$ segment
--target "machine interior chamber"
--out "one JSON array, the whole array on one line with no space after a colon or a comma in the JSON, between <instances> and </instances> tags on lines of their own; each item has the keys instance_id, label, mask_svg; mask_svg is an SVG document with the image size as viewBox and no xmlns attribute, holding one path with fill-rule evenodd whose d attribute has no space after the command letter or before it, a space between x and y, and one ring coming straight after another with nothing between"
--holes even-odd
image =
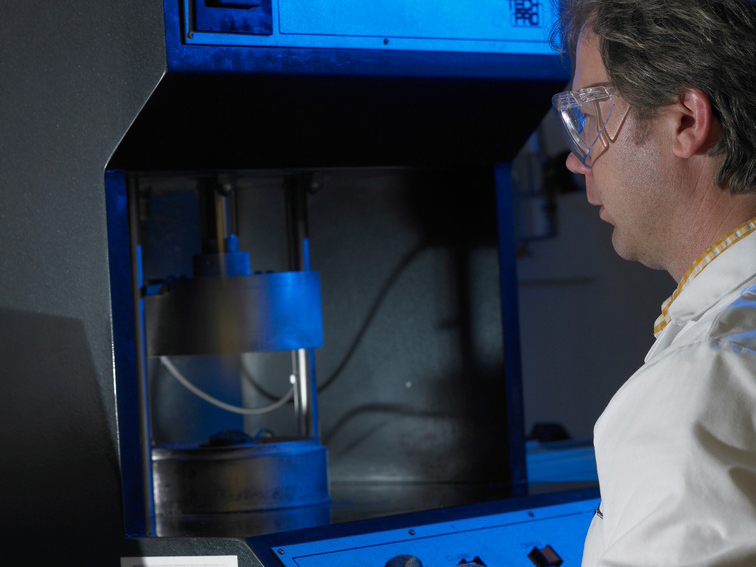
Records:
<instances>
[{"instance_id":1,"label":"machine interior chamber","mask_svg":"<svg viewBox=\"0 0 756 567\"><path fill-rule=\"evenodd\" d=\"M130 243L142 282L136 286L136 302L144 300L145 365L158 535L248 535L500 498L512 494L500 291L495 178L490 168L349 168L309 170L257 170L112 173L113 185L127 187L130 216ZM183 330L155 324L154 298L160 288L180 280L202 279L193 272L193 256L202 255L207 198L221 183L233 184L233 223L239 250L248 253L252 274L285 273L298 265L318 271L322 296L323 347L307 349L316 407L309 428L298 413L295 396L274 411L261 415L241 415L220 409L197 397L174 379L154 347L156 333ZM263 407L288 396L297 367L296 349L263 350L168 356L190 381L213 396L236 406ZM255 467L223 470L227 459L208 456L208 438L225 431L242 432L257 440L236 440L235 451L280 440L303 449L299 465L278 467L261 474ZM166 475L191 475L185 483L188 503L165 499ZM256 499L239 475L256 477L261 494L297 489L289 500ZM201 452L202 468L178 472L165 466L166 454L188 465L188 448ZM235 320L210 319L201 334L236 333ZM320 441L327 450L331 502L323 498ZM216 499L199 493L213 492L212 467L217 469ZM298 194L306 212L293 210L293 194ZM306 259L298 256L303 234L307 241ZM307 232L295 235L298 215ZM236 493L227 485L242 482ZM300 480L283 480L285 474Z\"/></svg>"}]
</instances>

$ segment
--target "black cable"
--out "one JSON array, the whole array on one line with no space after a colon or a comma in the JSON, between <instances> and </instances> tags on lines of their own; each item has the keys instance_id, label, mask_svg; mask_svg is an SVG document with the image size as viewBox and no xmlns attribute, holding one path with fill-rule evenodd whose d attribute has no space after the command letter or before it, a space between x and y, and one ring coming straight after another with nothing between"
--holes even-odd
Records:
<instances>
[{"instance_id":1,"label":"black cable","mask_svg":"<svg viewBox=\"0 0 756 567\"><path fill-rule=\"evenodd\" d=\"M318 386L318 393L322 392L332 384L338 377L347 365L356 351L364 336L378 312L388 293L394 285L399 277L414 261L419 254L425 250L428 246L428 242L423 242L410 251L399 263L382 286L365 319L354 339L352 343L339 364L329 377Z\"/></svg>"}]
</instances>

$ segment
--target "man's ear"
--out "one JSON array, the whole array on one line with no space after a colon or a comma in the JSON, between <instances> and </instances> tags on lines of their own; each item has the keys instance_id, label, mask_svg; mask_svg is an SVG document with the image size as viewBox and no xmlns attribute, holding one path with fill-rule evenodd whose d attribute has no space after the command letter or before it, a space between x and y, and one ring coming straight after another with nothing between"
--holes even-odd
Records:
<instances>
[{"instance_id":1,"label":"man's ear","mask_svg":"<svg viewBox=\"0 0 756 567\"><path fill-rule=\"evenodd\" d=\"M702 91L698 89L687 89L670 108L670 118L675 129L673 151L676 156L682 158L689 158L695 155L704 154L718 139L720 135L719 125L713 115L709 97Z\"/></svg>"}]
</instances>

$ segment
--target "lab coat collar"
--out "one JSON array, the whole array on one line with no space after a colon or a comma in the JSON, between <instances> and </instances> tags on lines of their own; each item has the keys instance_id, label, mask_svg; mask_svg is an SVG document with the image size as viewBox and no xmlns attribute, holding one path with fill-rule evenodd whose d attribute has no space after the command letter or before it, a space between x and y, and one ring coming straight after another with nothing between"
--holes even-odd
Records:
<instances>
[{"instance_id":1,"label":"lab coat collar","mask_svg":"<svg viewBox=\"0 0 756 567\"><path fill-rule=\"evenodd\" d=\"M751 233L725 250L691 281L686 286L670 306L668 311L671 321L659 336L645 358L646 363L669 345L687 322L698 318L732 292L743 286L756 275L756 233Z\"/></svg>"}]
</instances>

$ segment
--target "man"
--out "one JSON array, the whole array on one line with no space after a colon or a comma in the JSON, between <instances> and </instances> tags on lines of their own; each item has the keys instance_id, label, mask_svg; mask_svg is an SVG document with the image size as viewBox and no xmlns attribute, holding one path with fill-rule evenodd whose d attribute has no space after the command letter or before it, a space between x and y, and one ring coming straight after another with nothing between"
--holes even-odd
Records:
<instances>
[{"instance_id":1,"label":"man","mask_svg":"<svg viewBox=\"0 0 756 567\"><path fill-rule=\"evenodd\" d=\"M669 272L679 285L655 325L656 341L641 368L618 391L596 424L594 438L602 501L590 526L582 565L607 567L756 566L756 3L746 0L562 0L561 35L571 50L575 64L572 91L554 96L554 106L573 152L567 160L568 169L585 177L588 202L600 207L598 215L613 226L612 244L620 256Z\"/></svg>"}]
</instances>

